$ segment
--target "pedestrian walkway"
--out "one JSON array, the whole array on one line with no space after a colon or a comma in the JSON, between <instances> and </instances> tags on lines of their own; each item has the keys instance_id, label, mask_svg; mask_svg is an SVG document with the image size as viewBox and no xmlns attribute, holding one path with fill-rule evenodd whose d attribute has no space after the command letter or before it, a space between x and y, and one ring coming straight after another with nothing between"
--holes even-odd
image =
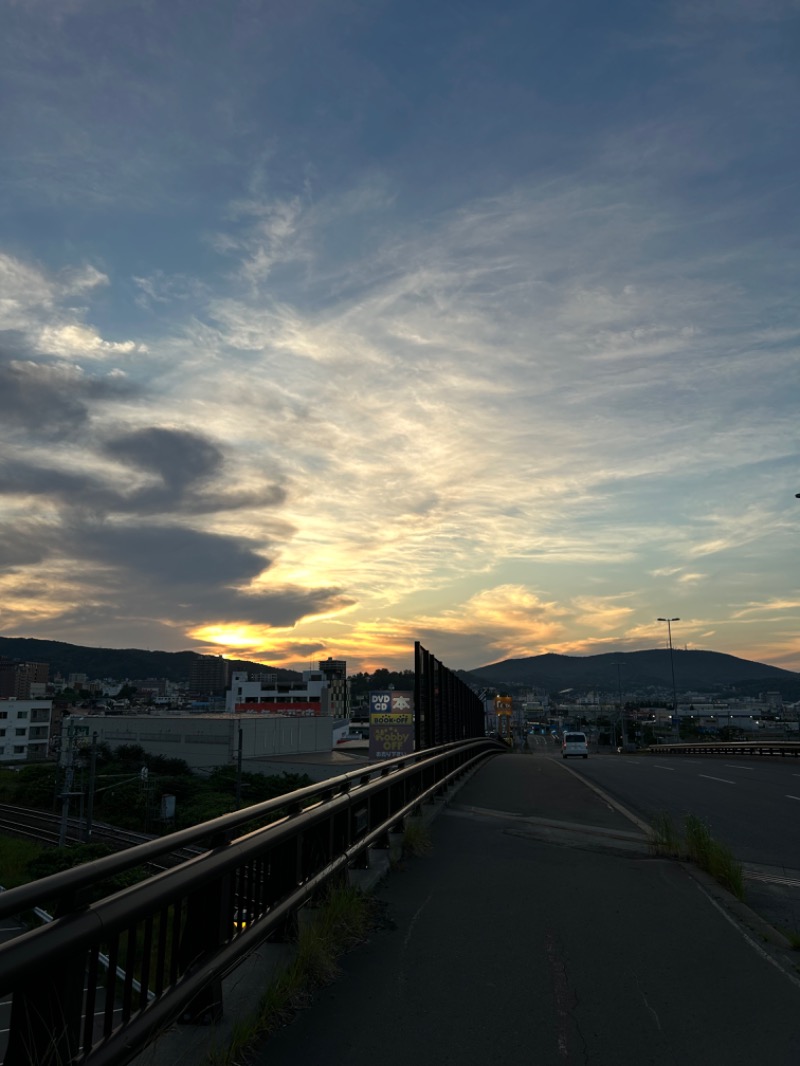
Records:
<instances>
[{"instance_id":1,"label":"pedestrian walkway","mask_svg":"<svg viewBox=\"0 0 800 1066\"><path fill-rule=\"evenodd\" d=\"M483 1066L496 1062L508 1066L754 1066L795 1066L800 1060L800 982L790 960L775 952L727 912L721 891L710 891L681 864L655 856L648 848L644 829L552 755L500 755L481 768L462 786L431 825L432 853L407 861L376 889L390 921L343 961L343 975L252 1056L252 1062L269 1066L428 1066Z\"/></svg>"}]
</instances>

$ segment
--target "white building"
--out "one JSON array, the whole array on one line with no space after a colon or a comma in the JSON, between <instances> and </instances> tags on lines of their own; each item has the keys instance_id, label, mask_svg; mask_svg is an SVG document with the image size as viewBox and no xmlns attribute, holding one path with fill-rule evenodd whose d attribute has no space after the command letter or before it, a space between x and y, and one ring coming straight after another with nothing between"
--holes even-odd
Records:
<instances>
[{"instance_id":1,"label":"white building","mask_svg":"<svg viewBox=\"0 0 800 1066\"><path fill-rule=\"evenodd\" d=\"M49 753L52 701L48 700L29 700L5 699L0 701L0 762L38 761L46 758Z\"/></svg>"},{"instance_id":2,"label":"white building","mask_svg":"<svg viewBox=\"0 0 800 1066\"><path fill-rule=\"evenodd\" d=\"M330 754L332 746L332 721L329 717L289 718L276 715L218 715L174 715L72 716L70 720L76 730L84 729L89 740L96 734L98 743L107 743L112 749L124 745L138 745L150 754L183 760L194 770L236 764L238 757L240 729L243 759L246 769L262 772L261 768L247 764L280 756L293 756L314 753Z\"/></svg>"},{"instance_id":3,"label":"white building","mask_svg":"<svg viewBox=\"0 0 800 1066\"><path fill-rule=\"evenodd\" d=\"M319 669L302 673L302 680L279 680L273 675L262 675L253 681L245 671L233 671L231 678L231 684L226 694L226 713L249 713L274 714L293 717L326 717L331 714L329 685L325 673Z\"/></svg>"}]
</instances>

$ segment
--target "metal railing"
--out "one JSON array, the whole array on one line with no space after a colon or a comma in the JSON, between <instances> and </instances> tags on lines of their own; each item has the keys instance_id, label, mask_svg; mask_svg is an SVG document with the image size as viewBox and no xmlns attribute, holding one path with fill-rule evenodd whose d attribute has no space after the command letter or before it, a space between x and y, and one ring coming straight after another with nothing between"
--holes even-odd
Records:
<instances>
[{"instance_id":1,"label":"metal railing","mask_svg":"<svg viewBox=\"0 0 800 1066\"><path fill-rule=\"evenodd\" d=\"M493 740L482 739L450 744L351 772L0 894L0 919L45 906L56 915L51 924L25 932L0 946L0 997L11 996L11 1017L4 1066L119 1066L129 1062L172 1021L215 1021L222 1014L222 977L263 939L290 936L300 908L323 886L354 865L368 863L368 848L388 846L388 833L422 804L439 796L460 776L504 748ZM98 883L180 848L206 845L207 852L104 898L87 903Z\"/></svg>"},{"instance_id":2,"label":"metal railing","mask_svg":"<svg viewBox=\"0 0 800 1066\"><path fill-rule=\"evenodd\" d=\"M706 755L711 754L730 755L794 757L800 756L800 741L740 741L736 742L704 741L702 742L686 742L652 745L645 750L654 754L663 754Z\"/></svg>"}]
</instances>

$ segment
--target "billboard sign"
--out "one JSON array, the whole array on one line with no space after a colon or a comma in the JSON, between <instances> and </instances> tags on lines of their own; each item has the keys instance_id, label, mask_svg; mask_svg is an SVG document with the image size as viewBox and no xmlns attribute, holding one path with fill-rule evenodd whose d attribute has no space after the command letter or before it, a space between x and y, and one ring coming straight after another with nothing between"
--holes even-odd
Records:
<instances>
[{"instance_id":1,"label":"billboard sign","mask_svg":"<svg viewBox=\"0 0 800 1066\"><path fill-rule=\"evenodd\" d=\"M399 692L391 690L370 693L370 725L369 758L374 759L391 759L412 753L414 749L414 701L412 692Z\"/></svg>"}]
</instances>

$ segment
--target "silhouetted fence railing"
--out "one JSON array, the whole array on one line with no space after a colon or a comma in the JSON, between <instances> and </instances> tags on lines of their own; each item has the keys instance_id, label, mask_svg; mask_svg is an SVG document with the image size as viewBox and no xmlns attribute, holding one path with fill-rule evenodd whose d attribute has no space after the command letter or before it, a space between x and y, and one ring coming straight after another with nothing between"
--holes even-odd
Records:
<instances>
[{"instance_id":1,"label":"silhouetted fence railing","mask_svg":"<svg viewBox=\"0 0 800 1066\"><path fill-rule=\"evenodd\" d=\"M0 894L0 918L23 916L41 906L56 916L50 924L23 933L0 946L0 997L11 997L11 1015L4 1066L114 1066L128 1063L172 1021L213 1021L222 1015L222 976L265 938L290 936L299 908L323 886L355 865L368 863L369 848L388 847L388 834L419 806L445 792L450 783L501 749L497 743L485 739L448 745L351 772ZM208 847L205 853L105 898L95 899L97 883L188 845Z\"/></svg>"},{"instance_id":2,"label":"silhouetted fence railing","mask_svg":"<svg viewBox=\"0 0 800 1066\"><path fill-rule=\"evenodd\" d=\"M485 733L485 714L482 700L470 687L419 643L415 641L415 744L418 751L446 743L475 737L482 737Z\"/></svg>"}]
</instances>

